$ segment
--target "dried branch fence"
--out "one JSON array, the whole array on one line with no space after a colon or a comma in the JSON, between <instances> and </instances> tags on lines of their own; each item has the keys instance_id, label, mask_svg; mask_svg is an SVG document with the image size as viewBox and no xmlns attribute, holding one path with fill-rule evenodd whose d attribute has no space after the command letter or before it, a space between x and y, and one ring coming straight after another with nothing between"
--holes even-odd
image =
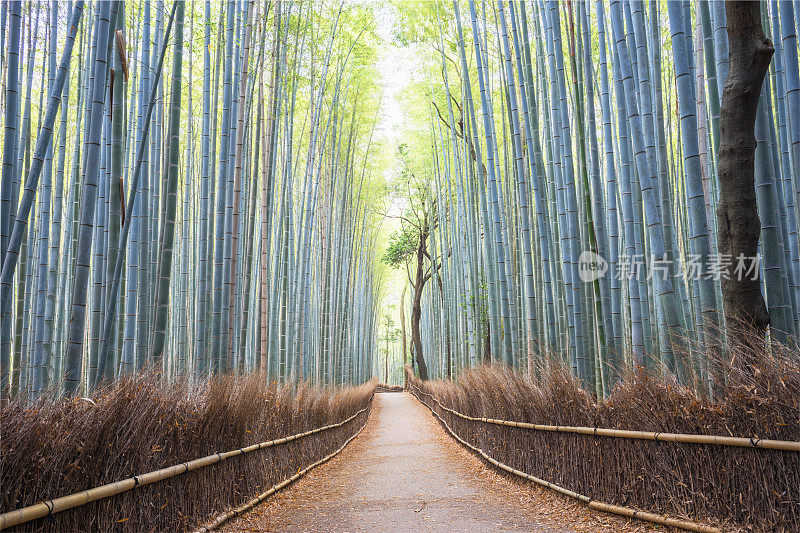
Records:
<instances>
[{"instance_id":1,"label":"dried branch fence","mask_svg":"<svg viewBox=\"0 0 800 533\"><path fill-rule=\"evenodd\" d=\"M1 450L0 461L1 529L10 528L16 531L185 531L209 523L257 495L280 489L348 443L367 422L375 383L340 389L323 389L304 384L266 385L259 376L242 379L221 378L205 385L164 385L156 378L136 377L120 381L93 397L93 402L66 400L41 401L32 405L12 404L0 411ZM257 435L267 439L235 450L240 443L252 442ZM49 499L55 493L69 496ZM198 459L180 463L191 456ZM135 471L148 473L131 476Z\"/></svg>"},{"instance_id":2,"label":"dried branch fence","mask_svg":"<svg viewBox=\"0 0 800 533\"><path fill-rule=\"evenodd\" d=\"M121 493L215 464L230 458L298 440L311 435L332 429L341 427L367 411L370 407L365 407L350 417L340 422L317 428L301 433L255 444L234 450L214 454L151 472L135 476L119 481L65 496L49 500L30 506L0 514L0 529L6 528L28 522L96 501L114 496Z\"/></svg>"},{"instance_id":3,"label":"dried branch fence","mask_svg":"<svg viewBox=\"0 0 800 533\"><path fill-rule=\"evenodd\" d=\"M486 370L480 379L466 380L469 384L446 382L422 382L412 375L408 377L409 390L434 414L455 439L497 467L588 504L591 508L692 531L719 531L716 526L748 526L758 531L796 531L800 521L800 503L797 498L800 473L800 441L667 432L639 431L571 425L538 424L487 417L512 410L497 397L500 389L488 390L494 370ZM578 420L577 409L570 416Z\"/></svg>"}]
</instances>

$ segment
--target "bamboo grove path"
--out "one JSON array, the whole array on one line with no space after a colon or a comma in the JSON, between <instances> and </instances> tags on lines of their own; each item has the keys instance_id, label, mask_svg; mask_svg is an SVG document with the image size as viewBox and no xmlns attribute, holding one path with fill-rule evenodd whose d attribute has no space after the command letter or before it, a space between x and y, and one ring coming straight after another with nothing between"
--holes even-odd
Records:
<instances>
[{"instance_id":1,"label":"bamboo grove path","mask_svg":"<svg viewBox=\"0 0 800 533\"><path fill-rule=\"evenodd\" d=\"M406 392L376 394L371 415L365 429L341 454L253 510L225 526L222 531L270 532L275 531L319 531L328 533L364 531L530 531L555 532L578 531L650 531L647 525L600 513L539 487L513 480L491 469L450 438L425 407Z\"/></svg>"}]
</instances>

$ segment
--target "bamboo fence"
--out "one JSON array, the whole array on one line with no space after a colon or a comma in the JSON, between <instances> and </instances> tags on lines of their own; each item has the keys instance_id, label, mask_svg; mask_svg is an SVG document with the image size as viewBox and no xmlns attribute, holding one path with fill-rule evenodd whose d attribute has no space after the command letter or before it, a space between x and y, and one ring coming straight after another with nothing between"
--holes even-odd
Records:
<instances>
[{"instance_id":1,"label":"bamboo fence","mask_svg":"<svg viewBox=\"0 0 800 533\"><path fill-rule=\"evenodd\" d=\"M263 501L269 496L291 484L313 469L328 461L340 453L353 440L362 432L367 422L366 420L359 430L345 441L341 447L318 461L299 471L289 478L274 486L250 500L241 506L220 515L209 523L197 529L194 533L206 533L215 530L229 520L244 513Z\"/></svg>"},{"instance_id":2,"label":"bamboo fence","mask_svg":"<svg viewBox=\"0 0 800 533\"><path fill-rule=\"evenodd\" d=\"M454 411L443 407L433 395L421 391L412 385L409 389L420 402L427 407L457 441L466 447L477 453L490 463L512 474L529 480L535 483L587 504L590 508L606 512L690 531L704 533L717 533L721 530L717 528L685 520L682 520L597 501L585 495L570 490L516 469L497 460L490 456L483 450L471 444L460 437L435 410L432 406L425 402L419 397L418 393L430 397L443 409L454 414L459 414ZM471 419L465 415L461 416L465 419Z\"/></svg>"},{"instance_id":3,"label":"bamboo fence","mask_svg":"<svg viewBox=\"0 0 800 533\"><path fill-rule=\"evenodd\" d=\"M591 427L548 425L469 416L442 405L437 398L430 394L417 389L417 393L430 397L445 411L465 420L542 431L573 433L620 438L649 440L658 441L745 447L800 452L800 441L790 441L763 439L755 437L744 437L656 432L651 432Z\"/></svg>"},{"instance_id":4,"label":"bamboo fence","mask_svg":"<svg viewBox=\"0 0 800 533\"><path fill-rule=\"evenodd\" d=\"M202 468L240 455L286 443L342 426L370 408L366 407L341 422L324 426L293 435L255 444L234 450L214 454L154 471L127 478L123 480L46 501L30 506L0 514L0 530L28 522L99 500L108 498L127 491Z\"/></svg>"}]
</instances>

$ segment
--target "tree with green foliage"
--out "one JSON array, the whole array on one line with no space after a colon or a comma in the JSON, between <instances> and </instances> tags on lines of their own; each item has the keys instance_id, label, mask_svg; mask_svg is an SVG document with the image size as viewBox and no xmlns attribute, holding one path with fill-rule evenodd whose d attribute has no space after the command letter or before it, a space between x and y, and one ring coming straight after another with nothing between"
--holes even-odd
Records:
<instances>
[{"instance_id":1,"label":"tree with green foliage","mask_svg":"<svg viewBox=\"0 0 800 533\"><path fill-rule=\"evenodd\" d=\"M403 214L398 216L401 223L401 230L392 234L389 239L389 243L381 259L385 263L394 268L405 267L408 280L413 290L411 313L411 335L413 356L416 361L420 379L428 380L428 367L424 357L420 323L422 316L422 299L425 286L440 265L431 259L428 247L435 218L435 202L431 196L430 183L426 180L415 175L410 164L408 148L403 144L397 149L401 168L402 197L407 203L407 208Z\"/></svg>"}]
</instances>

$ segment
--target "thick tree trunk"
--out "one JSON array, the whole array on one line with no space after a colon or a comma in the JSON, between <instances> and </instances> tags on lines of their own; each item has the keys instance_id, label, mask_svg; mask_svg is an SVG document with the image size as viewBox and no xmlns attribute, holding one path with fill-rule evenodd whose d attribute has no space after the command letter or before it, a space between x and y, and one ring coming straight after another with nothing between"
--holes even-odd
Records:
<instances>
[{"instance_id":1,"label":"thick tree trunk","mask_svg":"<svg viewBox=\"0 0 800 533\"><path fill-rule=\"evenodd\" d=\"M411 330L414 353L418 368L420 380L428 380L428 370L423 355L423 347L420 332L421 306L421 298L424 286L430 274L426 275L424 272L424 262L427 251L426 246L429 230L426 219L420 231L419 242L416 255L417 259L417 264L414 288L414 296L411 317Z\"/></svg>"},{"instance_id":2,"label":"thick tree trunk","mask_svg":"<svg viewBox=\"0 0 800 533\"><path fill-rule=\"evenodd\" d=\"M746 330L753 328L757 331L764 331L769 323L769 317L761 291L756 260L760 230L754 181L754 160L756 144L754 130L760 92L774 49L772 42L766 37L762 29L759 2L727 1L726 5L730 68L723 91L720 113L719 184L719 204L717 209L719 253L727 256L721 261L723 274L722 286L725 317L730 329L729 340L744 341ZM756 272L744 274L751 266Z\"/></svg>"}]
</instances>

